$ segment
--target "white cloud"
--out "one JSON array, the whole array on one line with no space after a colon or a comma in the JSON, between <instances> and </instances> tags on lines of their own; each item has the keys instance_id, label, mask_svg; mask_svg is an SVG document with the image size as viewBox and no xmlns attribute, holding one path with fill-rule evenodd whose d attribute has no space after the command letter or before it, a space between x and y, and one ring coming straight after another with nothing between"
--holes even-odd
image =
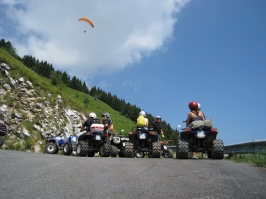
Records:
<instances>
[{"instance_id":1,"label":"white cloud","mask_svg":"<svg viewBox=\"0 0 266 199\"><path fill-rule=\"evenodd\" d=\"M46 60L58 69L72 73L76 75L84 75L85 70L87 75L92 75L99 71L107 71L111 73L140 61L144 56L148 56L154 51L162 48L167 40L171 39L175 22L177 20L176 15L180 10L189 0L141 0L129 1L119 0L107 1L99 0L95 1L51 0L39 1L33 0L21 1L23 0L3 1L0 4L7 4L10 6L5 8L7 15L13 22L17 29L16 36L11 43L17 48L19 56L28 55L32 55L41 60ZM95 25L95 29L83 22L77 20L81 17L86 17L92 20Z\"/></svg>"}]
</instances>

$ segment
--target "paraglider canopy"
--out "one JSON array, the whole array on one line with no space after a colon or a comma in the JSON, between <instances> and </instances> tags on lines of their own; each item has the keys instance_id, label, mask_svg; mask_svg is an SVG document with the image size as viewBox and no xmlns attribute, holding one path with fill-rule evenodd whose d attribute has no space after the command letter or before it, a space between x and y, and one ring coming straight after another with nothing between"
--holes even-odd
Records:
<instances>
[{"instance_id":1,"label":"paraglider canopy","mask_svg":"<svg viewBox=\"0 0 266 199\"><path fill-rule=\"evenodd\" d=\"M79 18L78 21L83 21L89 23L94 29L94 23L90 20L86 18Z\"/></svg>"}]
</instances>

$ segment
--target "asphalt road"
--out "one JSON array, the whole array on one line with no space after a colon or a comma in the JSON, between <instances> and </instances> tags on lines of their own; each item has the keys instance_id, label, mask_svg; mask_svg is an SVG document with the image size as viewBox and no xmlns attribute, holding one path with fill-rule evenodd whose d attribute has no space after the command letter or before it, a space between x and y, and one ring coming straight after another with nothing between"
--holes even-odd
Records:
<instances>
[{"instance_id":1,"label":"asphalt road","mask_svg":"<svg viewBox=\"0 0 266 199\"><path fill-rule=\"evenodd\" d=\"M169 198L204 198L208 199L217 198L222 199L231 198L235 199L252 198L266 198L266 170L261 168L244 163L236 163L226 160L190 159L186 160L168 159L152 159L146 158L142 159L108 158L92 157L94 158L44 154L36 153L0 150L0 199L22 199L75 198L124 198L129 199L134 198L138 199L143 198L156 199Z\"/></svg>"}]
</instances>

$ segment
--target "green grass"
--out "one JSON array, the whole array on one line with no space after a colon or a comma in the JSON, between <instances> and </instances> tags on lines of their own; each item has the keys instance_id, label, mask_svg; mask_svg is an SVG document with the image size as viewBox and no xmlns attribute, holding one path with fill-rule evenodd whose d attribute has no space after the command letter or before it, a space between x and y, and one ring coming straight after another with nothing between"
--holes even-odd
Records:
<instances>
[{"instance_id":1,"label":"green grass","mask_svg":"<svg viewBox=\"0 0 266 199\"><path fill-rule=\"evenodd\" d=\"M136 122L129 119L113 109L111 107L99 100L95 100L93 97L88 94L81 92L75 90L68 87L59 88L51 84L51 80L40 76L30 69L26 67L23 63L13 57L8 53L4 50L0 48L0 61L8 64L11 68L11 76L15 79L22 77L24 78L24 81L31 81L37 93L38 97L43 97L47 100L53 105L58 95L61 95L64 103L63 105L64 107L69 106L79 112L83 113L87 116L91 112L95 112L101 120L101 114L105 112L109 112L114 123L114 132L120 135L123 128L125 136L133 129L131 128L136 126ZM8 103L13 103L12 99L9 98L4 100L10 102ZM48 97L48 93L52 94L51 98ZM85 100L90 102L84 104ZM5 78L1 73L0 77Z\"/></svg>"},{"instance_id":2,"label":"green grass","mask_svg":"<svg viewBox=\"0 0 266 199\"><path fill-rule=\"evenodd\" d=\"M241 162L253 164L253 165L266 168L266 151L265 149L264 153L245 154L235 154L231 157L227 158L235 162Z\"/></svg>"}]
</instances>

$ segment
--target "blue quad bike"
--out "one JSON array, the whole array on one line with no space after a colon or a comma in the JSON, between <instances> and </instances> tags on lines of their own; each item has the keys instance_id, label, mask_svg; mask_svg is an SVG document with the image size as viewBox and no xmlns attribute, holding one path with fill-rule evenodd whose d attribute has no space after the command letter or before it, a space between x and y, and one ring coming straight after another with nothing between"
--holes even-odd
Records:
<instances>
[{"instance_id":1,"label":"blue quad bike","mask_svg":"<svg viewBox=\"0 0 266 199\"><path fill-rule=\"evenodd\" d=\"M203 154L207 152L208 158L211 159L223 159L224 155L224 145L222 140L220 139L216 139L218 133L218 129L206 126L200 126L196 128L181 128L181 124L177 126L181 129L181 131L179 135L179 140L177 141L176 150L176 158L179 159L188 159L189 155L188 156L189 152L202 152Z\"/></svg>"},{"instance_id":2,"label":"blue quad bike","mask_svg":"<svg viewBox=\"0 0 266 199\"><path fill-rule=\"evenodd\" d=\"M77 137L79 136L73 135L72 135L68 138L62 135L57 135L59 136L50 136L46 137L46 139L45 150L47 154L54 154L58 153L59 150L63 150L65 147L65 145L70 146L68 150L66 150L66 154L64 153L65 155L69 155L73 152L72 151L76 149ZM71 148L71 153L70 151Z\"/></svg>"}]
</instances>

